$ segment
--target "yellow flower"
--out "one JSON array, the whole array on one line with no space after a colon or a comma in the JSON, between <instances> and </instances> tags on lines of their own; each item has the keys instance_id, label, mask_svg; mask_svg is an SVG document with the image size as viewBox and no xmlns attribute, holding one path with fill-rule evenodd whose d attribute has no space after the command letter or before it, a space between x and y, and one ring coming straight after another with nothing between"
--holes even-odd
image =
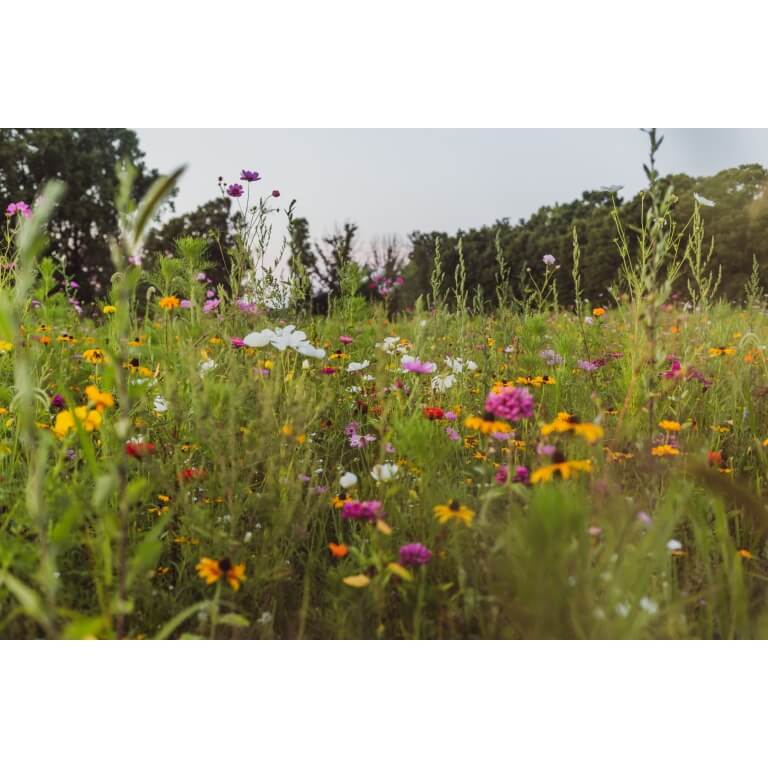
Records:
<instances>
[{"instance_id":1,"label":"yellow flower","mask_svg":"<svg viewBox=\"0 0 768 768\"><path fill-rule=\"evenodd\" d=\"M517 385L527 385L539 388L543 385L553 385L556 383L556 379L548 375L539 375L535 376L518 376L515 381Z\"/></svg>"},{"instance_id":2,"label":"yellow flower","mask_svg":"<svg viewBox=\"0 0 768 768\"><path fill-rule=\"evenodd\" d=\"M736 353L736 349L732 347L725 347L722 346L718 347L709 348L708 353L710 357L728 356L732 356Z\"/></svg>"},{"instance_id":3,"label":"yellow flower","mask_svg":"<svg viewBox=\"0 0 768 768\"><path fill-rule=\"evenodd\" d=\"M577 417L571 415L563 412L560 412L554 421L541 427L541 435L545 436L555 433L561 433L570 432L584 439L591 445L604 436L604 430L600 425L580 422Z\"/></svg>"},{"instance_id":4,"label":"yellow flower","mask_svg":"<svg viewBox=\"0 0 768 768\"><path fill-rule=\"evenodd\" d=\"M111 305L105 305L102 309L102 313L106 315L110 314L114 314L117 311L115 306Z\"/></svg>"},{"instance_id":5,"label":"yellow flower","mask_svg":"<svg viewBox=\"0 0 768 768\"><path fill-rule=\"evenodd\" d=\"M112 408L115 404L114 398L111 393L101 392L96 386L90 385L85 388L85 393L88 398L90 404L94 405L97 411L101 412L105 408Z\"/></svg>"},{"instance_id":6,"label":"yellow flower","mask_svg":"<svg viewBox=\"0 0 768 768\"><path fill-rule=\"evenodd\" d=\"M466 506L452 499L448 504L437 505L433 509L435 516L440 524L444 524L453 519L463 522L466 526L470 527L475 516L475 512Z\"/></svg>"},{"instance_id":7,"label":"yellow flower","mask_svg":"<svg viewBox=\"0 0 768 768\"><path fill-rule=\"evenodd\" d=\"M593 316L598 317L600 317L604 315L606 311L603 307L598 307L592 310L592 312Z\"/></svg>"},{"instance_id":8,"label":"yellow flower","mask_svg":"<svg viewBox=\"0 0 768 768\"><path fill-rule=\"evenodd\" d=\"M173 310L179 307L181 302L177 297L172 295L170 296L165 296L159 299L158 303L161 308L167 311Z\"/></svg>"},{"instance_id":9,"label":"yellow flower","mask_svg":"<svg viewBox=\"0 0 768 768\"><path fill-rule=\"evenodd\" d=\"M651 451L652 455L657 457L672 456L676 456L680 454L680 450L673 446L666 444L653 447Z\"/></svg>"},{"instance_id":10,"label":"yellow flower","mask_svg":"<svg viewBox=\"0 0 768 768\"><path fill-rule=\"evenodd\" d=\"M737 554L743 559L753 559L753 556L751 552L747 549L740 549Z\"/></svg>"},{"instance_id":11,"label":"yellow flower","mask_svg":"<svg viewBox=\"0 0 768 768\"><path fill-rule=\"evenodd\" d=\"M13 344L10 342L4 340L0 340L0 352L5 353L11 351L13 348Z\"/></svg>"},{"instance_id":12,"label":"yellow flower","mask_svg":"<svg viewBox=\"0 0 768 768\"><path fill-rule=\"evenodd\" d=\"M628 452L614 451L607 447L605 447L604 450L609 461L620 463L628 460L634 457L634 453Z\"/></svg>"},{"instance_id":13,"label":"yellow flower","mask_svg":"<svg viewBox=\"0 0 768 768\"><path fill-rule=\"evenodd\" d=\"M62 333L56 337L57 342L73 344L77 340L73 336L67 333Z\"/></svg>"},{"instance_id":14,"label":"yellow flower","mask_svg":"<svg viewBox=\"0 0 768 768\"><path fill-rule=\"evenodd\" d=\"M502 433L510 433L513 431L511 426L506 422L494 420L486 420L485 418L476 416L471 416L466 418L464 423L466 427L485 434L489 434L497 432Z\"/></svg>"},{"instance_id":15,"label":"yellow flower","mask_svg":"<svg viewBox=\"0 0 768 768\"><path fill-rule=\"evenodd\" d=\"M219 560L215 560L211 558L203 557L195 567L200 577L209 585L213 584L224 578L234 591L238 591L241 584L245 579L246 566L243 562L237 565L233 564L229 558L224 558Z\"/></svg>"},{"instance_id":16,"label":"yellow flower","mask_svg":"<svg viewBox=\"0 0 768 768\"><path fill-rule=\"evenodd\" d=\"M105 359L105 355L103 351L97 348L83 350L83 358L88 362L94 364L99 364L103 363Z\"/></svg>"},{"instance_id":17,"label":"yellow flower","mask_svg":"<svg viewBox=\"0 0 768 768\"><path fill-rule=\"evenodd\" d=\"M681 427L680 423L676 421L670 420L663 420L659 422L658 426L666 431L680 431Z\"/></svg>"},{"instance_id":18,"label":"yellow flower","mask_svg":"<svg viewBox=\"0 0 768 768\"><path fill-rule=\"evenodd\" d=\"M580 472L590 473L592 468L591 460L565 460L563 456L563 461L557 461L551 464L538 468L531 474L530 481L533 485L542 482L550 482L557 474L564 479L568 479L572 476L576 476Z\"/></svg>"},{"instance_id":19,"label":"yellow flower","mask_svg":"<svg viewBox=\"0 0 768 768\"><path fill-rule=\"evenodd\" d=\"M66 410L59 412L56 417L52 430L58 437L63 438L72 430L76 428L76 421L80 423L81 427L88 432L98 430L102 422L102 415L97 411L88 410L85 406L74 408L74 411Z\"/></svg>"}]
</instances>

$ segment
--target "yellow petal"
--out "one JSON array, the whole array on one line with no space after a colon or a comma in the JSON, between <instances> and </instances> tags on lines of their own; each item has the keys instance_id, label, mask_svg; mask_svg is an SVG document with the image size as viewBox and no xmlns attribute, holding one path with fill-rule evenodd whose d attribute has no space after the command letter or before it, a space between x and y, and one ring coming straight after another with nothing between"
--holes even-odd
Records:
<instances>
[{"instance_id":1,"label":"yellow petal","mask_svg":"<svg viewBox=\"0 0 768 768\"><path fill-rule=\"evenodd\" d=\"M411 573L401 565L395 562L392 562L387 565L388 569L402 579L406 581L412 581L413 577Z\"/></svg>"},{"instance_id":2,"label":"yellow petal","mask_svg":"<svg viewBox=\"0 0 768 768\"><path fill-rule=\"evenodd\" d=\"M343 579L343 583L350 587L359 588L365 588L370 582L370 578L363 574L357 574L359 575L350 576Z\"/></svg>"},{"instance_id":3,"label":"yellow petal","mask_svg":"<svg viewBox=\"0 0 768 768\"><path fill-rule=\"evenodd\" d=\"M376 529L381 533L388 536L392 534L392 529L387 523L380 519L378 519L376 523Z\"/></svg>"}]
</instances>

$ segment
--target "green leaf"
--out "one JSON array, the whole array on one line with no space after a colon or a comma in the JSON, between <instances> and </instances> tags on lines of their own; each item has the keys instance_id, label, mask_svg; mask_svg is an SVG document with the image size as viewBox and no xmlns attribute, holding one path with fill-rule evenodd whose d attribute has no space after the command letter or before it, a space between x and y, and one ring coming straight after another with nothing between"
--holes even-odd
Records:
<instances>
[{"instance_id":1,"label":"green leaf","mask_svg":"<svg viewBox=\"0 0 768 768\"><path fill-rule=\"evenodd\" d=\"M174 188L178 180L185 170L187 166L181 166L170 175L157 179L142 200L139 206L133 231L133 237L134 243L138 243L142 236L147 225L154 215L158 207Z\"/></svg>"},{"instance_id":2,"label":"green leaf","mask_svg":"<svg viewBox=\"0 0 768 768\"><path fill-rule=\"evenodd\" d=\"M194 604L183 610L165 624L157 634L154 639L159 640L167 639L178 627L188 619L200 611L209 609L211 601L205 600Z\"/></svg>"},{"instance_id":3,"label":"green leaf","mask_svg":"<svg viewBox=\"0 0 768 768\"><path fill-rule=\"evenodd\" d=\"M129 588L137 578L154 568L163 550L163 544L160 537L171 520L171 515L164 515L143 538L141 542L136 549L129 565L126 581Z\"/></svg>"},{"instance_id":4,"label":"green leaf","mask_svg":"<svg viewBox=\"0 0 768 768\"><path fill-rule=\"evenodd\" d=\"M235 613L229 613L220 616L217 621L217 624L224 624L226 625L245 628L249 626L249 621L242 615Z\"/></svg>"}]
</instances>

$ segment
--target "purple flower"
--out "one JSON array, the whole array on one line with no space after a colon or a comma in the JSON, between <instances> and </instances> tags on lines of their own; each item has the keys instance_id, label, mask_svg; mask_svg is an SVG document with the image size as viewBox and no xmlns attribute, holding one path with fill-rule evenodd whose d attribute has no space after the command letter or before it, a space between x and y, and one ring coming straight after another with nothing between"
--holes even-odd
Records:
<instances>
[{"instance_id":1,"label":"purple flower","mask_svg":"<svg viewBox=\"0 0 768 768\"><path fill-rule=\"evenodd\" d=\"M556 260L554 256L550 254L545 254L542 258L543 263L548 266L553 266L556 262Z\"/></svg>"},{"instance_id":2,"label":"purple flower","mask_svg":"<svg viewBox=\"0 0 768 768\"><path fill-rule=\"evenodd\" d=\"M457 419L457 415L455 412L451 411L445 411L444 416L445 419L450 421L454 421Z\"/></svg>"},{"instance_id":3,"label":"purple flower","mask_svg":"<svg viewBox=\"0 0 768 768\"><path fill-rule=\"evenodd\" d=\"M496 471L494 479L496 483L502 485L506 483L508 478L508 471L507 466L503 465Z\"/></svg>"},{"instance_id":4,"label":"purple flower","mask_svg":"<svg viewBox=\"0 0 768 768\"><path fill-rule=\"evenodd\" d=\"M492 392L488 394L485 404L485 410L500 419L513 422L533 417L534 408L534 398L525 387L504 387L498 392Z\"/></svg>"},{"instance_id":5,"label":"purple flower","mask_svg":"<svg viewBox=\"0 0 768 768\"><path fill-rule=\"evenodd\" d=\"M540 352L539 355L544 361L550 365L560 365L563 361L563 357L553 350L551 349L545 349Z\"/></svg>"},{"instance_id":6,"label":"purple flower","mask_svg":"<svg viewBox=\"0 0 768 768\"><path fill-rule=\"evenodd\" d=\"M219 299L209 299L204 302L202 309L204 313L210 313L214 311L218 308L221 303Z\"/></svg>"},{"instance_id":7,"label":"purple flower","mask_svg":"<svg viewBox=\"0 0 768 768\"><path fill-rule=\"evenodd\" d=\"M61 394L55 394L51 399L51 407L57 410L62 410L65 406L65 400Z\"/></svg>"},{"instance_id":8,"label":"purple flower","mask_svg":"<svg viewBox=\"0 0 768 768\"><path fill-rule=\"evenodd\" d=\"M188 299L182 299L180 302L180 308L185 309L190 309L192 305L190 300Z\"/></svg>"},{"instance_id":9,"label":"purple flower","mask_svg":"<svg viewBox=\"0 0 768 768\"><path fill-rule=\"evenodd\" d=\"M370 443L376 441L377 437L371 434L361 435L353 432L348 438L349 445L353 448L363 448Z\"/></svg>"},{"instance_id":10,"label":"purple flower","mask_svg":"<svg viewBox=\"0 0 768 768\"><path fill-rule=\"evenodd\" d=\"M517 466L515 470L515 475L513 479L513 483L519 483L527 485L529 482L529 477L530 473L527 467L523 466Z\"/></svg>"},{"instance_id":11,"label":"purple flower","mask_svg":"<svg viewBox=\"0 0 768 768\"><path fill-rule=\"evenodd\" d=\"M449 426L445 426L445 431L449 439L453 441L456 441L460 439L460 435L458 431Z\"/></svg>"},{"instance_id":12,"label":"purple flower","mask_svg":"<svg viewBox=\"0 0 768 768\"><path fill-rule=\"evenodd\" d=\"M240 181L253 182L261 180L261 177L259 173L255 171L242 170L241 172Z\"/></svg>"},{"instance_id":13,"label":"purple flower","mask_svg":"<svg viewBox=\"0 0 768 768\"><path fill-rule=\"evenodd\" d=\"M238 299L236 302L237 307L241 311L246 314L255 315L259 314L260 310L258 304L251 302L249 302L243 299Z\"/></svg>"},{"instance_id":14,"label":"purple flower","mask_svg":"<svg viewBox=\"0 0 768 768\"><path fill-rule=\"evenodd\" d=\"M12 216L18 214L22 215L25 219L31 217L31 207L22 201L18 202L9 204L6 208L5 211L6 216Z\"/></svg>"},{"instance_id":15,"label":"purple flower","mask_svg":"<svg viewBox=\"0 0 768 768\"><path fill-rule=\"evenodd\" d=\"M409 355L404 355L402 359L402 369L408 372L423 374L435 373L437 366L434 362L423 362L420 360Z\"/></svg>"},{"instance_id":16,"label":"purple flower","mask_svg":"<svg viewBox=\"0 0 768 768\"><path fill-rule=\"evenodd\" d=\"M554 445L543 443L539 443L536 450L538 456L545 456L549 457L554 455L556 448Z\"/></svg>"},{"instance_id":17,"label":"purple flower","mask_svg":"<svg viewBox=\"0 0 768 768\"><path fill-rule=\"evenodd\" d=\"M597 371L601 366L600 361L578 360L578 367L587 372L590 373Z\"/></svg>"},{"instance_id":18,"label":"purple flower","mask_svg":"<svg viewBox=\"0 0 768 768\"><path fill-rule=\"evenodd\" d=\"M275 190L272 191L271 196L275 198L279 198L280 196L280 191L275 189Z\"/></svg>"},{"instance_id":19,"label":"purple flower","mask_svg":"<svg viewBox=\"0 0 768 768\"><path fill-rule=\"evenodd\" d=\"M208 279L206 273L201 271L202 272L198 272L196 276L196 280L200 282L204 282Z\"/></svg>"},{"instance_id":20,"label":"purple flower","mask_svg":"<svg viewBox=\"0 0 768 768\"><path fill-rule=\"evenodd\" d=\"M244 188L239 184L231 184L226 188L226 192L230 197L237 198L241 197L244 193Z\"/></svg>"},{"instance_id":21,"label":"purple flower","mask_svg":"<svg viewBox=\"0 0 768 768\"><path fill-rule=\"evenodd\" d=\"M399 553L400 563L404 566L419 566L427 564L431 559L432 553L427 547L420 543L415 542L404 545L400 548Z\"/></svg>"},{"instance_id":22,"label":"purple flower","mask_svg":"<svg viewBox=\"0 0 768 768\"><path fill-rule=\"evenodd\" d=\"M380 517L380 512L382 504L379 500L372 500L368 501L346 501L343 506L342 515L342 519L356 519L360 520L373 521Z\"/></svg>"}]
</instances>

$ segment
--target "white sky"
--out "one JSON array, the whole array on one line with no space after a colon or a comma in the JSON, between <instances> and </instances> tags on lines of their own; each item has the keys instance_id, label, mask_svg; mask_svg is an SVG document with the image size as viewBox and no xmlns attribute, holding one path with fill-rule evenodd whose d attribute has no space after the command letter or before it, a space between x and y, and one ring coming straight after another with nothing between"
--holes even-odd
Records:
<instances>
[{"instance_id":1,"label":"white sky","mask_svg":"<svg viewBox=\"0 0 768 768\"><path fill-rule=\"evenodd\" d=\"M236 182L242 169L258 170L264 179L255 186L265 193L279 188L282 203L297 198L297 214L308 218L313 239L330 233L347 219L357 223L362 244L378 236L397 233L404 236L417 229L448 231L491 223L497 218L526 218L542 205L569 201L600 185L623 184L625 197L638 191L644 184L642 165L647 155L647 136L636 129L433 129L137 129L148 163L166 173L182 162L188 165L176 203L178 212L189 210L218 194L217 176ZM757 162L768 166L768 129L659 129L666 136L657 161L660 171L705 175L738 164Z\"/></svg>"}]
</instances>

